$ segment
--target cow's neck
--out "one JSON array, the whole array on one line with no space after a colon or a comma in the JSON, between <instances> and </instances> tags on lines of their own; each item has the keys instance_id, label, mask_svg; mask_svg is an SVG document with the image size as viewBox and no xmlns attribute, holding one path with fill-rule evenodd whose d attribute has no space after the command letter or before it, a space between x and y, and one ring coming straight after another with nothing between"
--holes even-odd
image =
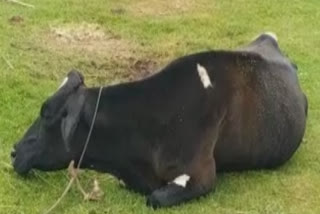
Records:
<instances>
[{"instance_id":1,"label":"cow's neck","mask_svg":"<svg viewBox=\"0 0 320 214\"><path fill-rule=\"evenodd\" d=\"M88 146L82 164L82 168L87 168L110 173L120 178L122 173L123 175L127 169L128 165L124 152L124 148L123 142L115 142L109 137L112 136L112 131L108 130L106 125L108 118L106 114L106 105L103 93L102 93L96 119L94 123L92 134L89 141ZM81 143L82 146L78 148L78 152L76 154L78 161L82 151L89 132L90 127L92 122L97 101L99 89L88 89L87 91L86 98L79 124L79 126L77 130L78 136L75 140Z\"/></svg>"}]
</instances>

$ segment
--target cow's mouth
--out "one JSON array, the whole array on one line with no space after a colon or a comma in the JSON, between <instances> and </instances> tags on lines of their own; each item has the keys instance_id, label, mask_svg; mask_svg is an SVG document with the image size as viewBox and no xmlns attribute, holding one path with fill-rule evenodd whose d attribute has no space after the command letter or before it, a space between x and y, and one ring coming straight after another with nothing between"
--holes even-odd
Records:
<instances>
[{"instance_id":1,"label":"cow's mouth","mask_svg":"<svg viewBox=\"0 0 320 214\"><path fill-rule=\"evenodd\" d=\"M17 154L16 150L14 149L11 153L11 159L14 170L16 172L20 175L24 175L28 174L28 173L32 168L30 161L25 160L20 158Z\"/></svg>"}]
</instances>

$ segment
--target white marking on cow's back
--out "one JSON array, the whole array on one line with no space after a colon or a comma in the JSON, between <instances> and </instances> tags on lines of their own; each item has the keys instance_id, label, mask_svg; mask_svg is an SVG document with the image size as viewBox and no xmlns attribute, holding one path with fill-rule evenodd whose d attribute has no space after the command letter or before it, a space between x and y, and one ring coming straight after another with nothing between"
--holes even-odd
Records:
<instances>
[{"instance_id":1,"label":"white marking on cow's back","mask_svg":"<svg viewBox=\"0 0 320 214\"><path fill-rule=\"evenodd\" d=\"M278 41L278 38L275 33L271 32L267 32L263 33L271 37L276 41Z\"/></svg>"},{"instance_id":2,"label":"white marking on cow's back","mask_svg":"<svg viewBox=\"0 0 320 214\"><path fill-rule=\"evenodd\" d=\"M62 82L58 88L59 89L64 86L67 82L68 81L68 77L66 77Z\"/></svg>"},{"instance_id":3,"label":"white marking on cow's back","mask_svg":"<svg viewBox=\"0 0 320 214\"><path fill-rule=\"evenodd\" d=\"M190 179L190 176L186 174L183 174L179 176L174 179L172 183L176 184L177 185L182 187L186 187L187 183Z\"/></svg>"},{"instance_id":4,"label":"white marking on cow's back","mask_svg":"<svg viewBox=\"0 0 320 214\"><path fill-rule=\"evenodd\" d=\"M204 88L212 87L212 84L209 76L205 67L204 67L199 64L197 64L197 70L200 77L201 81L203 84Z\"/></svg>"}]
</instances>

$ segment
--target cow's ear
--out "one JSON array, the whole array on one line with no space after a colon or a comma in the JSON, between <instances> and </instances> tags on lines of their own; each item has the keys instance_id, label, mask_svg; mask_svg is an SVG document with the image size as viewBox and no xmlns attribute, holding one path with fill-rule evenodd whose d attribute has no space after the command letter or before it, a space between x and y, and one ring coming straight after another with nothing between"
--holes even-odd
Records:
<instances>
[{"instance_id":1,"label":"cow's ear","mask_svg":"<svg viewBox=\"0 0 320 214\"><path fill-rule=\"evenodd\" d=\"M70 149L70 142L73 136L78 124L82 110L85 98L85 95L84 88L79 88L75 94L71 95L67 101L61 124L61 131L63 139L64 142L67 150L69 151Z\"/></svg>"},{"instance_id":2,"label":"cow's ear","mask_svg":"<svg viewBox=\"0 0 320 214\"><path fill-rule=\"evenodd\" d=\"M65 112L65 109L66 103L70 96L74 94L78 89L80 86L84 86L83 77L80 73L74 70L73 70L68 73L68 75L60 86L57 92L47 99L42 106L41 109L40 113L41 117L42 117L46 119L48 125L53 124L58 121Z\"/></svg>"}]
</instances>

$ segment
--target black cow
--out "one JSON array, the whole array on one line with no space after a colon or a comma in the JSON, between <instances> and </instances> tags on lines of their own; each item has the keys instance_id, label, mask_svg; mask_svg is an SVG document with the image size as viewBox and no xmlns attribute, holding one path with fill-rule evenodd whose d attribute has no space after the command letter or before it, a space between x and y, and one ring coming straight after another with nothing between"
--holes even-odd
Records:
<instances>
[{"instance_id":1,"label":"black cow","mask_svg":"<svg viewBox=\"0 0 320 214\"><path fill-rule=\"evenodd\" d=\"M272 168L281 165L292 156L302 141L305 129L307 113L307 100L300 88L295 65L280 51L276 37L271 34L262 34L247 46L234 51L209 51L182 57L172 62L158 73L142 80L104 87L91 139L81 167L109 173L124 181L128 188L148 195L146 204L155 207L175 205L208 193L216 185L216 171L223 171ZM20 174L25 174L33 168L48 171L66 168L71 160L79 161L94 113L99 88L86 88L82 74L72 70L68 75L66 83L52 96L46 100L42 106L40 114L21 140L15 145L12 153L14 170Z\"/></svg>"}]
</instances>

